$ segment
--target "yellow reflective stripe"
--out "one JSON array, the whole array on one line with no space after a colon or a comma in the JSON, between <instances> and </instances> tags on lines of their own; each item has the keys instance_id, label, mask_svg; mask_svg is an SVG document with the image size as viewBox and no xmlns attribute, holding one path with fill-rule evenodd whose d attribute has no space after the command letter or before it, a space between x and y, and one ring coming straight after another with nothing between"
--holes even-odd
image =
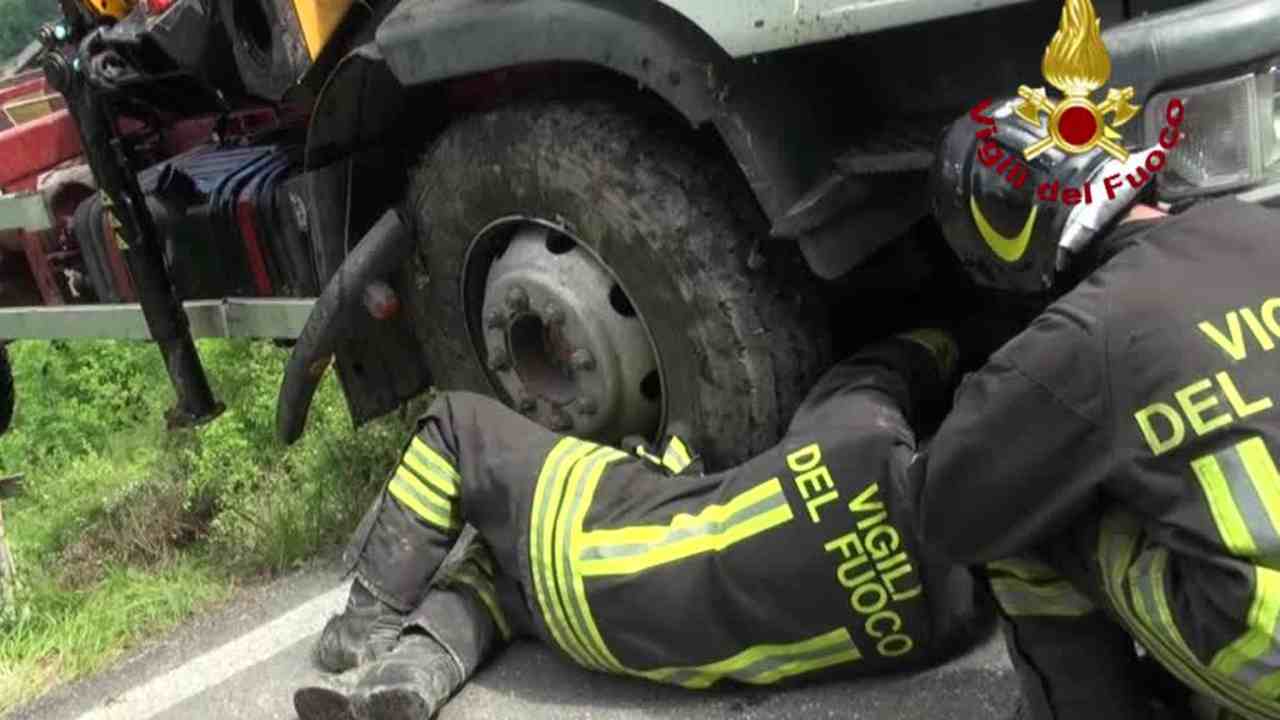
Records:
<instances>
[{"instance_id":1,"label":"yellow reflective stripe","mask_svg":"<svg viewBox=\"0 0 1280 720\"><path fill-rule=\"evenodd\" d=\"M415 436L401 461L410 467L416 474L435 485L439 491L449 497L456 497L458 493L458 484L461 478L458 472L451 464L419 438Z\"/></svg>"},{"instance_id":2,"label":"yellow reflective stripe","mask_svg":"<svg viewBox=\"0 0 1280 720\"><path fill-rule=\"evenodd\" d=\"M450 484L429 468L424 467L412 457L406 455L400 467L410 472L422 482L431 486L436 492L449 498L456 498L459 494L456 484Z\"/></svg>"},{"instance_id":3,"label":"yellow reflective stripe","mask_svg":"<svg viewBox=\"0 0 1280 720\"><path fill-rule=\"evenodd\" d=\"M630 574L704 553L720 552L736 543L747 539L792 520L793 514L778 479L774 478L746 491L722 505L710 505L695 515L680 513L667 526L642 526L585 532L577 552L579 573L585 576Z\"/></svg>"},{"instance_id":4,"label":"yellow reflective stripe","mask_svg":"<svg viewBox=\"0 0 1280 720\"><path fill-rule=\"evenodd\" d=\"M422 482L415 474L403 466L398 466L395 472L395 478L405 485L424 501L435 507L442 513L452 517L456 514L456 504L436 491L431 487Z\"/></svg>"},{"instance_id":5,"label":"yellow reflective stripe","mask_svg":"<svg viewBox=\"0 0 1280 720\"><path fill-rule=\"evenodd\" d=\"M727 659L701 666L669 668L644 673L654 679L694 689L706 688L727 677L749 684L770 684L786 678L861 659L861 655L847 629L842 627L815 637L794 643L782 644L766 644L751 647Z\"/></svg>"},{"instance_id":6,"label":"yellow reflective stripe","mask_svg":"<svg viewBox=\"0 0 1280 720\"><path fill-rule=\"evenodd\" d=\"M563 497L565 480L569 472L580 459L595 450L597 446L570 437L561 439L550 452L542 467L535 491L530 528L530 567L540 614L560 648L581 665L589 667L586 657L570 632L556 589L552 549L556 520Z\"/></svg>"},{"instance_id":7,"label":"yellow reflective stripe","mask_svg":"<svg viewBox=\"0 0 1280 720\"><path fill-rule=\"evenodd\" d=\"M574 597L576 572L570 555L572 547L571 540L574 518L585 512L590 500L585 491L590 477L601 472L609 460L621 454L608 448L598 446L595 451L576 463L566 485L564 496L556 522L556 532L552 555L552 562L561 608L571 633L588 658L585 667L603 670L621 671L621 667L607 655L607 650L601 652L602 643L596 643L589 632L584 614L588 612Z\"/></svg>"},{"instance_id":8,"label":"yellow reflective stripe","mask_svg":"<svg viewBox=\"0 0 1280 720\"><path fill-rule=\"evenodd\" d=\"M461 525L456 516L456 510L450 502L438 496L402 467L398 467L389 485L389 491L398 502L407 507L428 523L446 531L456 530Z\"/></svg>"},{"instance_id":9,"label":"yellow reflective stripe","mask_svg":"<svg viewBox=\"0 0 1280 720\"><path fill-rule=\"evenodd\" d=\"M1161 608L1163 594L1163 566L1167 556L1159 564L1159 577L1155 577L1155 551L1146 552L1130 570L1139 540L1140 529L1132 516L1113 511L1105 518L1100 528L1098 556L1103 572L1104 589L1124 624L1141 644L1159 661L1185 684L1227 706L1250 720L1273 720L1280 715L1280 704L1254 694L1233 680L1208 670L1197 660L1173 624L1166 600ZM1127 579L1133 579L1132 596L1126 586ZM1141 615L1137 610L1138 603L1143 607Z\"/></svg>"},{"instance_id":10,"label":"yellow reflective stripe","mask_svg":"<svg viewBox=\"0 0 1280 720\"><path fill-rule=\"evenodd\" d=\"M577 462L567 482L560 517L557 523L557 542L560 543L562 529L567 525L569 532L565 546L556 546L556 555L563 552L564 564L557 568L557 579L568 592L561 598L568 621L574 634L583 639L593 662L586 665L613 672L632 675L694 687L706 687L723 677L733 677L748 682L763 684L838 664L857 660L862 657L845 628L803 642L784 645L768 645L751 648L725 661L697 668L671 668L643 671L625 667L607 646L590 609L580 557L583 545L595 534L584 531L585 519L600 483L610 464L626 457L621 453L605 448ZM762 494L758 490L756 495L747 495L748 501Z\"/></svg>"},{"instance_id":11,"label":"yellow reflective stripe","mask_svg":"<svg viewBox=\"0 0 1280 720\"><path fill-rule=\"evenodd\" d=\"M565 605L565 596L558 566L560 555L556 551L559 540L559 529L563 521L564 508L569 498L569 492L574 473L579 472L586 458L600 450L600 446L579 440L581 447L575 450L562 460L561 466L556 470L554 482L558 485L559 495L545 519L546 526L543 531L545 555L542 562L547 583L547 591L553 612L555 625L561 629L563 647L575 662L586 668L596 667L597 663L591 656L581 636L575 632Z\"/></svg>"},{"instance_id":12,"label":"yellow reflective stripe","mask_svg":"<svg viewBox=\"0 0 1280 720\"><path fill-rule=\"evenodd\" d=\"M671 436L666 449L661 463L673 472L678 474L688 467L692 462L691 455L682 440L677 436Z\"/></svg>"},{"instance_id":13,"label":"yellow reflective stripe","mask_svg":"<svg viewBox=\"0 0 1280 720\"><path fill-rule=\"evenodd\" d=\"M1047 582L1030 582L1012 577L991 578L991 587L1002 608L1011 616L1041 616L1074 617L1088 614L1095 609L1093 603L1066 580Z\"/></svg>"},{"instance_id":14,"label":"yellow reflective stripe","mask_svg":"<svg viewBox=\"0 0 1280 720\"><path fill-rule=\"evenodd\" d=\"M862 656L845 627L797 643L755 646L725 660L705 666L641 670L625 667L606 645L590 607L581 557L592 538L616 536L618 531L584 531L585 520L600 484L611 464L625 458L624 454L607 447L578 462L566 486L557 532L567 525L569 530L566 545L555 550L564 559L557 577L568 592L563 598L566 614L576 633L588 646L587 650L595 662L593 666L608 671L696 688L709 686L721 678L731 677L750 683L765 684L839 664L859 660ZM710 506L699 517L723 520L733 517L734 511L752 507L752 503L780 496L790 519L790 509L782 495L781 484L775 479L743 494L723 506ZM673 520L672 527L657 528L667 534L677 523Z\"/></svg>"},{"instance_id":15,"label":"yellow reflective stripe","mask_svg":"<svg viewBox=\"0 0 1280 720\"><path fill-rule=\"evenodd\" d=\"M1100 526L1098 555L1103 575L1103 587L1113 607L1122 618L1125 625L1142 645L1185 683L1206 694L1213 695L1203 676L1186 663L1180 647L1156 635L1149 622L1143 622L1131 604L1141 598L1131 598L1126 586L1131 564L1137 549L1139 528L1132 516L1114 511L1106 516ZM1147 611L1143 616L1150 617L1153 613Z\"/></svg>"},{"instance_id":16,"label":"yellow reflective stripe","mask_svg":"<svg viewBox=\"0 0 1280 720\"><path fill-rule=\"evenodd\" d=\"M1280 672L1274 672L1260 679L1253 687L1253 691L1257 694L1263 697L1274 701L1280 698ZM1274 668L1274 663L1268 666Z\"/></svg>"},{"instance_id":17,"label":"yellow reflective stripe","mask_svg":"<svg viewBox=\"0 0 1280 720\"><path fill-rule=\"evenodd\" d=\"M859 660L862 656L860 652L856 647L851 647L832 654L810 660L793 662L745 681L754 684L770 684L786 678L808 673L836 665Z\"/></svg>"},{"instance_id":18,"label":"yellow reflective stripe","mask_svg":"<svg viewBox=\"0 0 1280 720\"><path fill-rule=\"evenodd\" d=\"M574 559L583 534L585 518L599 483L609 465L625 457L622 453L605 448L583 472L583 482L576 490L575 502L570 515L562 520L569 530L562 556L566 573L561 578L569 594L567 604L570 618L577 623L577 628L599 662L601 668L617 673L628 672L607 647L590 610L583 577Z\"/></svg>"},{"instance_id":19,"label":"yellow reflective stripe","mask_svg":"<svg viewBox=\"0 0 1280 720\"><path fill-rule=\"evenodd\" d=\"M1128 602L1117 605L1134 634L1151 653L1186 684L1202 693L1215 697L1223 697L1224 683L1201 665L1185 642L1173 621L1164 597L1163 586L1164 579L1163 570L1168 557L1167 550L1161 549L1144 551L1127 573L1120 571L1122 576L1127 575L1131 585L1126 592L1122 580L1116 591L1127 596ZM1234 697L1231 692L1224 697Z\"/></svg>"},{"instance_id":20,"label":"yellow reflective stripe","mask_svg":"<svg viewBox=\"0 0 1280 720\"><path fill-rule=\"evenodd\" d=\"M1228 548L1246 558L1273 561L1280 550L1280 477L1273 458L1262 437L1252 437L1216 454L1195 460L1208 469L1209 476L1227 488L1233 509L1246 529L1248 543L1239 542L1239 531L1231 531L1238 540L1233 543L1220 528ZM1280 642L1276 638L1277 617L1280 613L1280 576L1266 567L1254 567L1254 591L1244 633L1216 654L1210 664L1211 669L1233 678L1246 687L1258 689L1268 686L1273 690L1260 693L1272 697L1280 687ZM1218 519L1211 502L1211 513Z\"/></svg>"},{"instance_id":21,"label":"yellow reflective stripe","mask_svg":"<svg viewBox=\"0 0 1280 720\"><path fill-rule=\"evenodd\" d=\"M543 520L553 499L558 503L557 491L552 480L560 463L566 453L578 444L577 440L571 437L566 437L557 442L544 460L535 488L535 492L530 512L530 532L529 545L530 567L534 589L534 594L540 613L553 633L558 632L551 621L551 607L547 597L546 582L544 568L546 563L543 536L549 525Z\"/></svg>"},{"instance_id":22,"label":"yellow reflective stripe","mask_svg":"<svg viewBox=\"0 0 1280 720\"><path fill-rule=\"evenodd\" d=\"M1217 653L1210 664L1211 669L1234 678L1246 686L1257 689L1265 681L1280 682L1280 647L1276 638L1277 620L1280 615L1280 573L1263 567L1255 567L1254 594L1247 619L1245 633Z\"/></svg>"},{"instance_id":23,"label":"yellow reflective stripe","mask_svg":"<svg viewBox=\"0 0 1280 720\"><path fill-rule=\"evenodd\" d=\"M1217 460L1212 454L1195 459L1191 464L1194 472L1206 497L1210 511L1225 546L1236 555L1243 557L1253 557L1256 553L1256 548L1247 526L1232 496L1230 485Z\"/></svg>"},{"instance_id":24,"label":"yellow reflective stripe","mask_svg":"<svg viewBox=\"0 0 1280 720\"><path fill-rule=\"evenodd\" d=\"M651 453L642 445L636 446L634 454L638 457L658 466L662 466L663 464L662 459Z\"/></svg>"},{"instance_id":25,"label":"yellow reflective stripe","mask_svg":"<svg viewBox=\"0 0 1280 720\"><path fill-rule=\"evenodd\" d=\"M1270 559L1280 555L1280 475L1262 437L1254 437L1219 452L1196 459L1192 466L1208 499L1211 513L1227 548L1236 556L1251 559Z\"/></svg>"},{"instance_id":26,"label":"yellow reflective stripe","mask_svg":"<svg viewBox=\"0 0 1280 720\"><path fill-rule=\"evenodd\" d=\"M496 590L492 578L483 576L478 571L465 567L453 575L454 580L467 586L474 591L489 612L504 640L510 640L512 635L508 621L496 598Z\"/></svg>"},{"instance_id":27,"label":"yellow reflective stripe","mask_svg":"<svg viewBox=\"0 0 1280 720\"><path fill-rule=\"evenodd\" d=\"M1149 551L1140 558L1131 571L1132 594L1135 608L1148 621L1148 625L1161 634L1183 652L1190 654L1190 650L1174 621L1165 590L1165 571L1167 567L1169 555L1167 549L1161 547Z\"/></svg>"},{"instance_id":28,"label":"yellow reflective stripe","mask_svg":"<svg viewBox=\"0 0 1280 720\"><path fill-rule=\"evenodd\" d=\"M1048 565L1040 561L1026 558L1011 558L988 563L986 567L989 573L1004 573L1027 581L1046 580L1053 580L1059 577L1058 573Z\"/></svg>"},{"instance_id":29,"label":"yellow reflective stripe","mask_svg":"<svg viewBox=\"0 0 1280 720\"><path fill-rule=\"evenodd\" d=\"M1276 464L1262 437L1255 437L1238 444L1235 449L1243 463L1250 481L1265 511L1273 537L1280 532L1280 474L1277 470ZM1273 547L1266 550L1280 550Z\"/></svg>"}]
</instances>

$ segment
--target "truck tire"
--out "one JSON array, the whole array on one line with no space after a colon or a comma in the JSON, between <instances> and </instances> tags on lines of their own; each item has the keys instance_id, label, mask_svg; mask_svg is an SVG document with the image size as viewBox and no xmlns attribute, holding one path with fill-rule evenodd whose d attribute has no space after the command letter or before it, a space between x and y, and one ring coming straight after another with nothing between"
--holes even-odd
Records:
<instances>
[{"instance_id":1,"label":"truck tire","mask_svg":"<svg viewBox=\"0 0 1280 720\"><path fill-rule=\"evenodd\" d=\"M719 161L705 157L681 133L600 102L540 101L461 118L433 143L415 172L408 205L433 228L421 236L411 272L420 296L409 306L437 387L493 394L551 429L608 442L632 436L682 434L712 468L729 466L773 445L830 354L826 317L810 290L817 284L791 250L769 244L765 222L739 175Z\"/></svg>"},{"instance_id":2,"label":"truck tire","mask_svg":"<svg viewBox=\"0 0 1280 720\"><path fill-rule=\"evenodd\" d=\"M274 102L280 102L308 68L310 59L294 24L289 4L271 0L220 0L220 18L229 38L235 63L238 70L238 81L250 95Z\"/></svg>"}]
</instances>

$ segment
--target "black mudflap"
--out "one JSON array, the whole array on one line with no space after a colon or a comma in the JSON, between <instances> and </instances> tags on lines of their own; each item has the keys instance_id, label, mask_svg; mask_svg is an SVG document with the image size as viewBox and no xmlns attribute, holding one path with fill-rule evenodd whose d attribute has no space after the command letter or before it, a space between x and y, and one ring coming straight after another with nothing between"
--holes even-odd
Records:
<instances>
[{"instance_id":1,"label":"black mudflap","mask_svg":"<svg viewBox=\"0 0 1280 720\"><path fill-rule=\"evenodd\" d=\"M340 340L336 354L337 371L354 424L358 426L393 411L404 402L417 396L430 387L432 379L407 313L402 309L394 318L384 321L369 319L358 328L358 334ZM408 273L400 270L388 282L402 299L409 296Z\"/></svg>"}]
</instances>

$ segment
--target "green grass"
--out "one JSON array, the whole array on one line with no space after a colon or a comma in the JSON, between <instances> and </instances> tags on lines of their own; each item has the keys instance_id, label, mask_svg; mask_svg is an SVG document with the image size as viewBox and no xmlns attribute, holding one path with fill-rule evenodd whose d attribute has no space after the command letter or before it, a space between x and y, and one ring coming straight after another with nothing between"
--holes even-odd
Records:
<instances>
[{"instance_id":1,"label":"green grass","mask_svg":"<svg viewBox=\"0 0 1280 720\"><path fill-rule=\"evenodd\" d=\"M231 588L206 560L183 558L163 566L145 570L122 565L109 568L100 580L83 589L61 589L56 579L40 578L25 595L26 605L15 620L10 622L0 642L0 707L7 709L33 698L53 684L99 670L128 647L130 643L151 635L154 629L165 629L230 594Z\"/></svg>"},{"instance_id":2,"label":"green grass","mask_svg":"<svg viewBox=\"0 0 1280 720\"><path fill-rule=\"evenodd\" d=\"M398 415L354 432L335 381L330 377L319 390L303 440L288 449L274 440L275 397L287 352L265 343L206 341L200 347L217 394L229 406L225 415L201 429L165 432L163 414L174 399L157 349L147 344L123 342L21 343L9 346L19 395L14 427L0 441L0 473L25 473L25 495L3 503L5 528L21 580L15 607L0 608L0 714L56 684L93 672L131 646L226 598L240 585L287 570L346 538L384 478L410 426Z\"/></svg>"}]
</instances>

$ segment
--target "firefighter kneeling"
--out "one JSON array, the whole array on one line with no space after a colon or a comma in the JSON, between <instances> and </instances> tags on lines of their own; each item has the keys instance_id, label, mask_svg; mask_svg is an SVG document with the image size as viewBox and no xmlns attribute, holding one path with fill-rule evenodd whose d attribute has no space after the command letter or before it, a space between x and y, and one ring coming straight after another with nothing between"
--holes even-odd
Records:
<instances>
[{"instance_id":1,"label":"firefighter kneeling","mask_svg":"<svg viewBox=\"0 0 1280 720\"><path fill-rule=\"evenodd\" d=\"M938 157L934 209L950 244L979 283L1048 305L1032 324L965 380L924 461L913 466L921 537L956 563L988 563L990 582L1005 616L1008 644L1034 719L1181 718L1193 706L1202 717L1280 718L1280 478L1274 457L1280 452L1280 365L1271 354L1280 271L1280 214L1232 199L1210 202L1173 217L1135 203L1134 193L1094 206L1037 205L1030 192L1018 191L973 163L975 126L964 119L951 130ZM1047 181L1076 186L1127 170L1102 153L1067 158L1048 153L1031 162L1035 187ZM994 139L1015 157L1039 138L1015 122L1001 127ZM996 257L1011 244L1020 244L1020 258ZM1141 152L1129 159L1128 170L1145 162ZM1140 661L1134 640L1147 652Z\"/></svg>"},{"instance_id":2,"label":"firefighter kneeling","mask_svg":"<svg viewBox=\"0 0 1280 720\"><path fill-rule=\"evenodd\" d=\"M918 332L879 343L831 369L815 386L776 448L730 471L705 474L685 443L673 436L661 450L638 447L626 452L584 440L556 435L487 398L459 393L441 395L421 421L387 487L358 531L347 555L356 575L347 609L328 623L317 646L317 662L330 671L353 670L350 684L302 688L294 697L301 720L428 718L506 641L517 636L536 636L585 668L698 689L725 681L767 685L797 679L852 677L929 666L968 646L990 623L993 611L969 573L920 551L906 494L908 467L917 455L912 425L944 405L956 364L956 347L940 332Z\"/></svg>"}]
</instances>

